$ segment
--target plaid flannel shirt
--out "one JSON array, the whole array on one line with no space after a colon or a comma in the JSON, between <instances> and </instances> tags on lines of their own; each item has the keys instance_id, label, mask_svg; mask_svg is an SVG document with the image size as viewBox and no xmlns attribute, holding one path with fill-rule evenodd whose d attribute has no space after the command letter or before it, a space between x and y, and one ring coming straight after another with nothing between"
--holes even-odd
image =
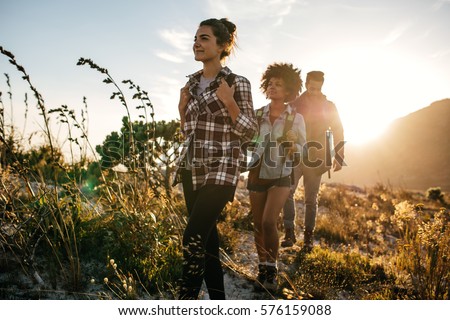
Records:
<instances>
[{"instance_id":1,"label":"plaid flannel shirt","mask_svg":"<svg viewBox=\"0 0 450 320\"><path fill-rule=\"evenodd\" d=\"M189 76L189 90L192 97L186 108L185 121L183 132L186 139L177 164L178 167L174 185L180 182L180 169L186 166L186 160L190 158L194 191L207 184L236 186L240 173L240 163L244 158L240 146L253 138L258 129L255 113L253 107L250 82L244 77L236 75L234 81L235 89L234 98L240 110L239 114L234 124L227 109L221 102L217 96L216 91L222 79L227 77L231 72L228 67L224 67L201 95L196 94L198 85L203 71L201 70ZM187 152L192 156L187 158Z\"/></svg>"}]
</instances>

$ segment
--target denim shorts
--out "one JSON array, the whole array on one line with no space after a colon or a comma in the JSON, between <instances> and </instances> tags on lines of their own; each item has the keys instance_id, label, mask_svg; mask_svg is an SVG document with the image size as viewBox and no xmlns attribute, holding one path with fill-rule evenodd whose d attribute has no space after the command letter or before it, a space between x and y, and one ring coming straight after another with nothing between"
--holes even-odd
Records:
<instances>
[{"instance_id":1,"label":"denim shorts","mask_svg":"<svg viewBox=\"0 0 450 320\"><path fill-rule=\"evenodd\" d=\"M249 191L260 192L264 192L268 191L271 187L290 187L292 182L291 181L291 175L274 179L263 179L259 178L260 164L257 167L249 171L248 179L247 184L247 188Z\"/></svg>"},{"instance_id":2,"label":"denim shorts","mask_svg":"<svg viewBox=\"0 0 450 320\"><path fill-rule=\"evenodd\" d=\"M268 181L264 184L254 184L248 183L246 188L250 191L259 192L267 192L270 188L275 187L290 187L291 185L291 180L290 176L280 177L282 178L272 179L264 179Z\"/></svg>"}]
</instances>

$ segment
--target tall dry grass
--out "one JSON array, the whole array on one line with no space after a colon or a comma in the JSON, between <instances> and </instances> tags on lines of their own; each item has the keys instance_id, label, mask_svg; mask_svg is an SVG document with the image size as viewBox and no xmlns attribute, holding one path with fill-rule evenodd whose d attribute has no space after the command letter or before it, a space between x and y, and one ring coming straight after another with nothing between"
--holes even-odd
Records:
<instances>
[{"instance_id":1,"label":"tall dry grass","mask_svg":"<svg viewBox=\"0 0 450 320\"><path fill-rule=\"evenodd\" d=\"M114 86L113 98L118 98L128 115L130 152L123 162L130 169L126 174L103 168L88 137L88 109L86 98L83 98L84 107L80 117L66 105L49 110L42 95L34 85L29 75L12 53L0 46L0 51L19 72L33 94L40 112L45 140L42 146L32 150L21 150L21 140L28 137L14 136L14 130L7 131L6 127L14 128L14 123L7 123L4 115L5 103L1 100L1 126L0 145L2 153L0 204L3 209L0 222L0 248L5 258L0 261L1 266L11 270L17 265L30 281L26 288L13 287L14 279L7 279L0 287L0 297L24 296L41 298L62 291L71 293L73 297L89 297L90 284L99 282L112 271L107 268L109 260L114 258L122 267L123 273L133 275L142 292L170 296L175 279L179 277L181 253L180 246L180 233L184 223L183 209L179 202L164 190L164 185L151 182L164 174L154 165L157 154L152 148L156 145L154 111L147 93L129 79L122 82L129 89L134 91L133 98L140 101L138 108L145 120L149 142L146 157L138 158L129 104L122 89L104 68L99 67L92 60L80 58L78 65L87 65L106 76L104 82ZM51 124L52 120L67 125L70 161L64 161ZM90 185L86 175L91 171L96 173L97 186ZM113 294L106 294L101 297L124 298ZM105 287L110 290L116 274ZM95 157L90 159L87 155L88 151ZM139 289L134 285L133 293ZM92 267L92 260L97 267ZM81 155L78 159L75 154Z\"/></svg>"}]
</instances>

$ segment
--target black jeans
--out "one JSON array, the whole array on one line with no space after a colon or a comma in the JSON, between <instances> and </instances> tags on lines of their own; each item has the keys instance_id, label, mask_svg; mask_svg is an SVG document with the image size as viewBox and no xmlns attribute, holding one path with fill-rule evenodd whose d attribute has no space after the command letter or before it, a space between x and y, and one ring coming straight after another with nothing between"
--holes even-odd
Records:
<instances>
[{"instance_id":1,"label":"black jeans","mask_svg":"<svg viewBox=\"0 0 450 320\"><path fill-rule=\"evenodd\" d=\"M219 255L219 238L217 228L217 220L227 202L232 200L236 186L208 185L204 186L198 190L193 190L191 171L183 170L182 177L183 190L189 218L183 237L183 254L184 258L183 267L183 273L180 286L179 299L197 299L203 281L204 279L211 299L225 299L223 273Z\"/></svg>"}]
</instances>

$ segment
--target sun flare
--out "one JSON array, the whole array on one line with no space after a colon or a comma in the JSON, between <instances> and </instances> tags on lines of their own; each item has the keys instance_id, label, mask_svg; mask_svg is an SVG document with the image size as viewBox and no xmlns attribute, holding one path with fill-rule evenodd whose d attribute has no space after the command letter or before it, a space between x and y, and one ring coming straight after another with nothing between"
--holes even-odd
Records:
<instances>
[{"instance_id":1,"label":"sun flare","mask_svg":"<svg viewBox=\"0 0 450 320\"><path fill-rule=\"evenodd\" d=\"M379 136L389 125L394 119L404 116L412 111L425 107L433 101L421 100L417 97L423 86L422 79L432 78L436 80L436 74L432 68L424 62L415 60L407 54L384 47L368 46L364 47L344 48L338 51L328 52L325 57L320 57L325 61L329 61L325 67L327 77L322 91L337 105L344 126L346 141L353 144L363 144ZM421 75L413 78L411 74Z\"/></svg>"}]
</instances>

